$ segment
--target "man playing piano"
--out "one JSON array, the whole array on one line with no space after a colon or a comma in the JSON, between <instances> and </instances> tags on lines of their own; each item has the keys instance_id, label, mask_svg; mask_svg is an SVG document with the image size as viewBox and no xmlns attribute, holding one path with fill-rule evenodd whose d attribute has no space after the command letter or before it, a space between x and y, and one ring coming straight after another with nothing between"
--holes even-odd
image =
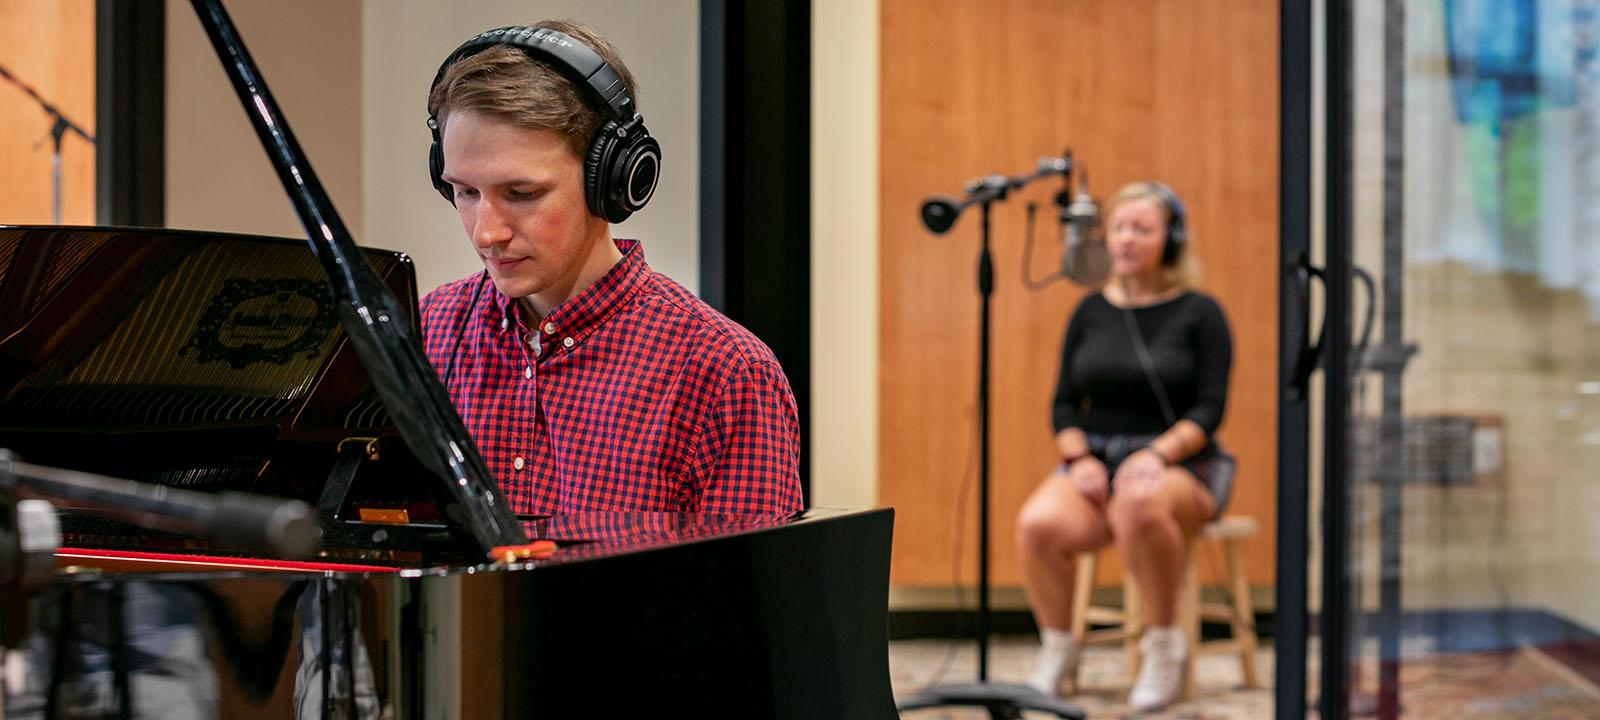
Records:
<instances>
[{"instance_id":1,"label":"man playing piano","mask_svg":"<svg viewBox=\"0 0 1600 720\"><path fill-rule=\"evenodd\" d=\"M788 381L772 353L758 338L646 264L641 242L612 239L609 227L643 206L654 190L661 153L636 111L633 78L612 46L590 28L562 21L489 31L470 39L446 59L428 94L429 125L435 135L429 166L436 187L452 203L485 270L435 289L420 301L425 348L515 513L545 515L589 511L636 510L785 515L800 511L798 414Z\"/></svg>"}]
</instances>

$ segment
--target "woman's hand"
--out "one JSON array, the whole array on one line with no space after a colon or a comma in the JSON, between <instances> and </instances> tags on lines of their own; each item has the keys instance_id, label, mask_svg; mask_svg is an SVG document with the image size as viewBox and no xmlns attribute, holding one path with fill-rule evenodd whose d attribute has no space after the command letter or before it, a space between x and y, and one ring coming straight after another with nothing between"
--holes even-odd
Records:
<instances>
[{"instance_id":1,"label":"woman's hand","mask_svg":"<svg viewBox=\"0 0 1600 720\"><path fill-rule=\"evenodd\" d=\"M1147 447L1130 454L1118 467L1115 482L1118 491L1134 494L1142 494L1156 491L1161 485L1168 465L1164 457L1154 450Z\"/></svg>"},{"instance_id":2,"label":"woman's hand","mask_svg":"<svg viewBox=\"0 0 1600 720\"><path fill-rule=\"evenodd\" d=\"M1104 463L1094 456L1084 456L1071 463L1068 469L1068 475L1081 494L1094 504L1104 506L1109 496L1108 474Z\"/></svg>"}]
</instances>

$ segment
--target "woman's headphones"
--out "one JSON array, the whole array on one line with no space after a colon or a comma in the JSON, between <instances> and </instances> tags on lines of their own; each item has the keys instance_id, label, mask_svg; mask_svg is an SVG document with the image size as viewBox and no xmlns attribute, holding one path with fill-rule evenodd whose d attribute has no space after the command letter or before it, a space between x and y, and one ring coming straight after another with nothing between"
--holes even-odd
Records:
<instances>
[{"instance_id":1,"label":"woman's headphones","mask_svg":"<svg viewBox=\"0 0 1600 720\"><path fill-rule=\"evenodd\" d=\"M498 44L518 48L532 59L546 62L572 82L600 114L602 122L591 142L584 162L585 194L590 213L617 224L644 207L654 193L660 173L660 146L648 132L621 75L588 46L566 34L555 30L522 26L511 26L481 32L461 45L443 61L430 88L430 98L452 64ZM438 119L430 114L427 123L434 138L429 153L429 170L434 187L454 205L453 188L442 179L444 164Z\"/></svg>"},{"instance_id":2,"label":"woman's headphones","mask_svg":"<svg viewBox=\"0 0 1600 720\"><path fill-rule=\"evenodd\" d=\"M1169 212L1165 244L1163 250L1161 263L1170 266L1175 265L1181 257L1187 243L1186 212L1184 205L1175 192L1166 184L1156 181L1146 181L1146 185L1158 196Z\"/></svg>"}]
</instances>

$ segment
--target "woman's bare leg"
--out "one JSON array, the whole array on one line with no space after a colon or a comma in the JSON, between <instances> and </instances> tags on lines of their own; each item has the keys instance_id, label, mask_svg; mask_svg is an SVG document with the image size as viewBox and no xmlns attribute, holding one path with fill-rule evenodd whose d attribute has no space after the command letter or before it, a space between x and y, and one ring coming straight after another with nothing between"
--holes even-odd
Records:
<instances>
[{"instance_id":1,"label":"woman's bare leg","mask_svg":"<svg viewBox=\"0 0 1600 720\"><path fill-rule=\"evenodd\" d=\"M1024 504L1019 514L1015 538L1025 591L1038 627L1065 630L1071 626L1071 609L1076 573L1076 553L1105 548L1111 541L1111 531L1103 507L1085 497L1068 477L1058 470L1047 477Z\"/></svg>"}]
</instances>

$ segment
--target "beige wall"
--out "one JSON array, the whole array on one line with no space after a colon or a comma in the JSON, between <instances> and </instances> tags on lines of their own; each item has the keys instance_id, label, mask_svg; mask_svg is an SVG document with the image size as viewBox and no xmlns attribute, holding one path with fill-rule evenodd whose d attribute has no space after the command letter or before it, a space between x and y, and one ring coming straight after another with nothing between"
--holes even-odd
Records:
<instances>
[{"instance_id":1,"label":"beige wall","mask_svg":"<svg viewBox=\"0 0 1600 720\"><path fill-rule=\"evenodd\" d=\"M304 232L189 2L167 0L167 42L166 223L167 227L303 237ZM234 0L226 6L314 169L355 239L365 242L362 175L361 3L312 0Z\"/></svg>"},{"instance_id":2,"label":"beige wall","mask_svg":"<svg viewBox=\"0 0 1600 720\"><path fill-rule=\"evenodd\" d=\"M406 251L416 258L419 286L424 290L480 269L454 212L432 187L426 174L427 133L425 95L442 59L462 41L482 29L549 18L572 18L595 26L618 47L639 85L639 103L651 132L663 146L663 177L656 195L646 209L612 230L615 236L642 239L651 266L698 291L699 205L699 12L696 0L666 0L644 3L627 0L491 0L456 4L439 0L384 0L367 2L359 38L365 78L359 92L365 111L362 170L368 181L361 204L368 221L366 243Z\"/></svg>"},{"instance_id":3,"label":"beige wall","mask_svg":"<svg viewBox=\"0 0 1600 720\"><path fill-rule=\"evenodd\" d=\"M878 48L879 24L877 0L815 0L812 11L812 282L811 333L813 346L811 447L813 504L872 506L878 502L877 453L878 281L879 125Z\"/></svg>"},{"instance_id":4,"label":"beige wall","mask_svg":"<svg viewBox=\"0 0 1600 720\"><path fill-rule=\"evenodd\" d=\"M453 211L432 189L426 174L425 94L440 60L462 40L481 29L551 17L575 19L593 24L619 46L642 87L641 108L664 149L664 180L650 206L614 231L618 236L643 238L651 264L694 290L698 288L699 67L698 4L692 0L634 3L626 0L450 3L443 0L232 0L227 6L313 166L358 243L408 252L416 259L419 285L424 291L477 268ZM188 2L168 0L167 226L302 237L304 233Z\"/></svg>"}]
</instances>

